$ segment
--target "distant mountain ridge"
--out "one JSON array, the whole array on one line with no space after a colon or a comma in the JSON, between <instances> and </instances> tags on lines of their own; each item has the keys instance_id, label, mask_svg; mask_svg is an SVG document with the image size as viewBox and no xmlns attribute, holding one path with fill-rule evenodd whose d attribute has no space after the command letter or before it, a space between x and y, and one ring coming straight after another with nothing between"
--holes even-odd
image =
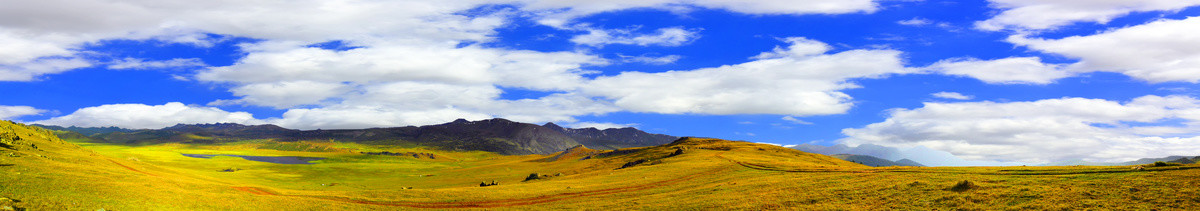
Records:
<instances>
[{"instance_id":1,"label":"distant mountain ridge","mask_svg":"<svg viewBox=\"0 0 1200 211\"><path fill-rule=\"evenodd\" d=\"M788 147L807 152L828 155L843 154L866 155L898 162L905 160L912 161L908 164L916 163L928 166L1009 166L1032 165L1027 163L965 160L947 152L919 146L911 148L903 149L871 144L861 144L852 148L843 144L839 144L831 146L825 146L806 144L790 146Z\"/></svg>"},{"instance_id":2,"label":"distant mountain ridge","mask_svg":"<svg viewBox=\"0 0 1200 211\"><path fill-rule=\"evenodd\" d=\"M608 129L602 130L591 128L578 129L564 128L548 122L545 126L510 121L505 119L496 118L487 120L473 121L459 119L452 122L437 125L358 129L318 130L301 130L289 129L273 125L244 125L232 123L200 124L182 124L155 130L117 131L87 136L97 141L113 143L132 144L175 142L194 143L216 143L232 141L258 139L270 139L281 141L326 140L380 144L410 144L448 150L476 150L494 152L505 154L543 154L556 153L578 145L583 145L596 149L611 149L627 147L653 146L670 143L678 137L659 134L652 134L633 128ZM86 130L86 128L72 128L62 128L68 131Z\"/></svg>"},{"instance_id":3,"label":"distant mountain ridge","mask_svg":"<svg viewBox=\"0 0 1200 211\"><path fill-rule=\"evenodd\" d=\"M31 125L51 130L68 131L76 132L86 136L91 136L91 135L107 133L118 132L133 132L138 130L115 127L75 127L77 126L64 127L51 125L33 124Z\"/></svg>"},{"instance_id":4,"label":"distant mountain ridge","mask_svg":"<svg viewBox=\"0 0 1200 211\"><path fill-rule=\"evenodd\" d=\"M1136 165L1150 164L1161 161L1162 162L1168 162L1186 164L1190 164L1200 162L1200 156L1167 156L1169 157L1155 158L1144 158L1132 161L1122 162L1091 162L1079 160L1064 161L1042 164L1042 166L1067 166L1080 165L1103 166L1113 166Z\"/></svg>"},{"instance_id":5,"label":"distant mountain ridge","mask_svg":"<svg viewBox=\"0 0 1200 211\"><path fill-rule=\"evenodd\" d=\"M902 166L925 166L921 164L911 160L906 159L902 159L897 161L893 161L867 155L841 154L837 154L829 156L852 162L874 167Z\"/></svg>"},{"instance_id":6,"label":"distant mountain ridge","mask_svg":"<svg viewBox=\"0 0 1200 211\"><path fill-rule=\"evenodd\" d=\"M807 152L833 156L838 154L859 155L869 156L886 160L896 160L895 163L918 164L930 166L994 166L998 164L1010 166L1030 165L1049 166L1069 166L1078 165L1101 166L1118 166L1151 164L1158 161L1187 164L1200 162L1200 156L1171 156L1159 158L1144 158L1132 161L1122 162L1093 162L1078 160L1062 161L1038 164L1034 163L1013 163L977 161L966 161L947 152L934 150L927 148L919 147L907 149L903 149L870 144L862 144L853 148L842 144L827 146L803 144L788 147Z\"/></svg>"}]
</instances>

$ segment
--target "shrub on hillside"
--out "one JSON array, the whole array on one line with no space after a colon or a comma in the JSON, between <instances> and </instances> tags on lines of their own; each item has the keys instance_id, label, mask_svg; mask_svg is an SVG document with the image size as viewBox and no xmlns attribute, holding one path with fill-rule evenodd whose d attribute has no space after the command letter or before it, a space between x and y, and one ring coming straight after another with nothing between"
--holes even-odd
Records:
<instances>
[{"instance_id":1,"label":"shrub on hillside","mask_svg":"<svg viewBox=\"0 0 1200 211\"><path fill-rule=\"evenodd\" d=\"M537 173L532 173L523 181L528 181L533 180L540 179L540 175Z\"/></svg>"},{"instance_id":2,"label":"shrub on hillside","mask_svg":"<svg viewBox=\"0 0 1200 211\"><path fill-rule=\"evenodd\" d=\"M963 180L950 188L948 190L957 192L961 192L969 190L977 187L975 184L967 180Z\"/></svg>"},{"instance_id":3,"label":"shrub on hillside","mask_svg":"<svg viewBox=\"0 0 1200 211\"><path fill-rule=\"evenodd\" d=\"M681 149L677 149L677 150L667 156L668 157L672 157L680 155L684 153L685 152Z\"/></svg>"},{"instance_id":4,"label":"shrub on hillside","mask_svg":"<svg viewBox=\"0 0 1200 211\"><path fill-rule=\"evenodd\" d=\"M1175 163L1160 161L1156 161L1156 162L1151 165L1155 167L1174 166L1179 166L1183 164Z\"/></svg>"},{"instance_id":5,"label":"shrub on hillside","mask_svg":"<svg viewBox=\"0 0 1200 211\"><path fill-rule=\"evenodd\" d=\"M625 163L622 167L621 167L617 169L622 169L632 167L643 163L648 161L644 159L640 159L635 161Z\"/></svg>"}]
</instances>

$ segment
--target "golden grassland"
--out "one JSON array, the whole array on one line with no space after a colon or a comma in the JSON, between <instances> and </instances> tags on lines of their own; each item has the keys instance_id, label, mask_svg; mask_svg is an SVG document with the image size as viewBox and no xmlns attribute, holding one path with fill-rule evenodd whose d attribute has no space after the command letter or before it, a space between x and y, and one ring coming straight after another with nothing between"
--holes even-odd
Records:
<instances>
[{"instance_id":1,"label":"golden grassland","mask_svg":"<svg viewBox=\"0 0 1200 211\"><path fill-rule=\"evenodd\" d=\"M51 131L0 121L0 131L10 131L36 147L0 148L0 197L16 200L0 206L33 210L311 210L315 209L352 210L398 209L640 209L663 210L699 209L800 210L956 209L979 210L1150 210L1193 209L1200 206L1200 166L1192 165L1147 168L1074 166L1066 167L898 167L874 168L819 155L768 145L710 139L691 138L662 146L606 151L575 151L562 156L548 155L507 156L484 152L460 152L324 141L281 143L263 139L214 145L169 144L130 146L57 139ZM322 157L312 165L264 163L224 155L206 159L184 157L182 153ZM383 151L433 154L436 158L362 154ZM525 182L531 172L546 176ZM628 162L644 160L641 164L621 169ZM479 183L497 181L497 186L479 187ZM220 171L232 168L241 169L233 172ZM953 188L964 180L970 183Z\"/></svg>"}]
</instances>

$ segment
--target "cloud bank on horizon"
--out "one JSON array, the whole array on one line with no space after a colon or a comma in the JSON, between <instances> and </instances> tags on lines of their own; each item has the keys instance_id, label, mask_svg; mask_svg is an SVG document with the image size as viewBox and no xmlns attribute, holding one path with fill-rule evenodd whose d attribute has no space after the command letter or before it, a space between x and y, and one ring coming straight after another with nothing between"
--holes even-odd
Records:
<instances>
[{"instance_id":1,"label":"cloud bank on horizon","mask_svg":"<svg viewBox=\"0 0 1200 211\"><path fill-rule=\"evenodd\" d=\"M462 118L474 120L497 117L526 122L556 122L571 126L621 127L632 125L663 133L782 143L862 144L940 150L968 160L1035 163L1065 160L1114 161L1200 153L1200 38L1200 0L1110 1L1058 0L997 0L966 2L841 0L761 1L697 0L542 1L532 0L378 1L30 1L16 0L0 8L0 85L15 93L0 103L0 118L55 125L159 128L181 123L225 122L276 125L301 129L359 128L435 124Z\"/></svg>"}]
</instances>

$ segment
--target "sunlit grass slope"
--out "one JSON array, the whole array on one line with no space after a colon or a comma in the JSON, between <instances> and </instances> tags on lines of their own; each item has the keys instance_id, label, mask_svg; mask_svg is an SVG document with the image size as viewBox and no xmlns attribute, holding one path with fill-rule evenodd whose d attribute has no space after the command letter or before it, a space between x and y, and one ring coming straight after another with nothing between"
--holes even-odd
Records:
<instances>
[{"instance_id":1,"label":"sunlit grass slope","mask_svg":"<svg viewBox=\"0 0 1200 211\"><path fill-rule=\"evenodd\" d=\"M784 209L793 210L920 209L1186 209L1200 204L1197 193L1200 171L1193 165L1145 168L1140 170L1124 167L1018 167L980 168L868 167L822 155L812 154L770 145L690 137L662 146L597 151L578 146L559 154L511 156L485 152L461 152L336 142L281 142L258 140L211 145L167 144L136 146L90 143L78 136L59 141L50 131L3 122L1 128L19 135L39 148L0 148L0 196L17 200L9 206L34 210L191 210L202 209L233 210L332 210L425 209L630 209L672 210L685 209ZM297 156L326 158L310 165L264 163L224 155L206 159L182 156L186 153L264 156Z\"/></svg>"}]
</instances>

